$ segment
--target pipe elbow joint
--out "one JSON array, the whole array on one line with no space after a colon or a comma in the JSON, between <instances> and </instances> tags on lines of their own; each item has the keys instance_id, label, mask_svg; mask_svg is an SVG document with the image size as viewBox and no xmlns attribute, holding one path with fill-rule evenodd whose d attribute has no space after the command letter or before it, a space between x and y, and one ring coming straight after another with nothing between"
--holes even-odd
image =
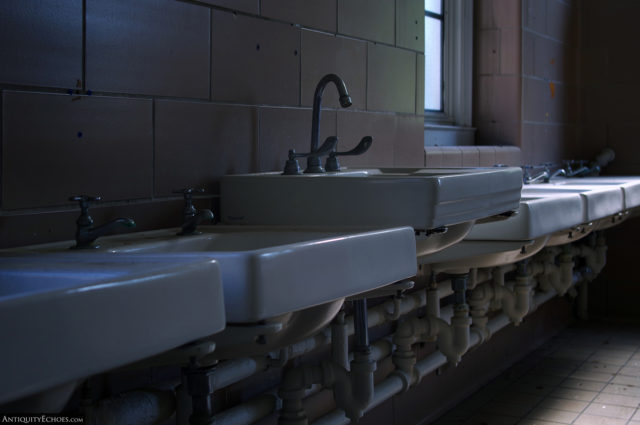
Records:
<instances>
[{"instance_id":1,"label":"pipe elbow joint","mask_svg":"<svg viewBox=\"0 0 640 425\"><path fill-rule=\"evenodd\" d=\"M424 321L415 317L412 317L407 320L399 324L398 328L394 334L392 341L394 345L398 346L402 350L410 350L412 345L416 342L421 334L425 333L425 326Z\"/></svg>"},{"instance_id":2,"label":"pipe elbow joint","mask_svg":"<svg viewBox=\"0 0 640 425\"><path fill-rule=\"evenodd\" d=\"M470 334L472 332L478 335L479 340L478 343L479 345L484 343L488 341L491 337L492 335L490 329L485 325L487 324L481 325L476 325L475 323L471 326L470 330Z\"/></svg>"},{"instance_id":3,"label":"pipe elbow joint","mask_svg":"<svg viewBox=\"0 0 640 425\"><path fill-rule=\"evenodd\" d=\"M495 291L493 290L493 286L485 284L476 287L472 292L468 302L471 308L475 310L481 310L488 309L488 306L492 299L495 295Z\"/></svg>"},{"instance_id":4,"label":"pipe elbow joint","mask_svg":"<svg viewBox=\"0 0 640 425\"><path fill-rule=\"evenodd\" d=\"M451 364L455 366L460 362L463 354L465 354L469 347L471 319L468 314L455 312L450 324L439 318L429 318L434 321L433 325L438 328L438 348Z\"/></svg>"},{"instance_id":5,"label":"pipe elbow joint","mask_svg":"<svg viewBox=\"0 0 640 425\"><path fill-rule=\"evenodd\" d=\"M327 386L333 387L334 397L337 406L344 410L347 417L353 422L360 418L368 407L373 399L374 391L374 384L373 375L376 369L376 362L372 359L371 352L355 353L355 357L351 364L351 370L350 372L339 366L334 364L330 364L331 370L331 382L326 382Z\"/></svg>"},{"instance_id":6,"label":"pipe elbow joint","mask_svg":"<svg viewBox=\"0 0 640 425\"><path fill-rule=\"evenodd\" d=\"M389 375L394 376L399 378L402 384L402 388L400 392L401 394L409 390L414 382L417 382L417 372L413 368L411 371L407 371L396 369Z\"/></svg>"},{"instance_id":7,"label":"pipe elbow joint","mask_svg":"<svg viewBox=\"0 0 640 425\"><path fill-rule=\"evenodd\" d=\"M530 299L531 285L522 285L518 284L514 286L513 291L504 287L500 288L500 297L502 301L502 307L505 313L516 327L521 323L523 318L528 314L530 307Z\"/></svg>"},{"instance_id":8,"label":"pipe elbow joint","mask_svg":"<svg viewBox=\"0 0 640 425\"><path fill-rule=\"evenodd\" d=\"M324 366L315 366L305 365L289 370L286 374L283 379L278 392L280 397L283 399L300 399L303 397L305 389L309 388L314 384L318 384L323 383L326 372Z\"/></svg>"}]
</instances>

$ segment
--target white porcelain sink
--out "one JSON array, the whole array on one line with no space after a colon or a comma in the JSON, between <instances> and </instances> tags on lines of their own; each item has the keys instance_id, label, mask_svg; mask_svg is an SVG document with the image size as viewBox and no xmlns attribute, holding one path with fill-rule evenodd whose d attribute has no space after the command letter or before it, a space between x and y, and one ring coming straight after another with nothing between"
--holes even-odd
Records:
<instances>
[{"instance_id":1,"label":"white porcelain sink","mask_svg":"<svg viewBox=\"0 0 640 425\"><path fill-rule=\"evenodd\" d=\"M331 226L341 228L409 226L424 234L429 234L431 230L446 226L449 230L448 234L430 235L418 240L417 255L425 255L450 245L462 239L475 220L517 209L522 183L521 169L507 168L413 169L405 168L355 169L334 173L285 176L277 172L223 176L221 183L221 200L222 222L232 224Z\"/></svg>"},{"instance_id":2,"label":"white porcelain sink","mask_svg":"<svg viewBox=\"0 0 640 425\"><path fill-rule=\"evenodd\" d=\"M120 246L110 246L111 241L103 240L102 245L111 252L128 253L204 253L220 262L228 323L257 322L268 318L319 305L380 287L412 276L416 274L414 235L409 227L359 232L346 232L320 229L264 228L249 226L201 226L202 235L175 237L175 230L150 232Z\"/></svg>"},{"instance_id":3,"label":"white porcelain sink","mask_svg":"<svg viewBox=\"0 0 640 425\"><path fill-rule=\"evenodd\" d=\"M475 240L465 240L444 250L419 259L420 264L430 264L434 271L458 274L467 273L470 269L492 267L514 263L529 257L537 253L545 246L549 235L532 240L523 241Z\"/></svg>"},{"instance_id":4,"label":"white porcelain sink","mask_svg":"<svg viewBox=\"0 0 640 425\"><path fill-rule=\"evenodd\" d=\"M560 177L552 179L549 184L551 185L588 186L604 185L613 186L617 186L622 190L624 197L624 209L631 209L640 206L640 177L626 176L604 176L601 177L567 178L562 178Z\"/></svg>"},{"instance_id":5,"label":"white porcelain sink","mask_svg":"<svg viewBox=\"0 0 640 425\"><path fill-rule=\"evenodd\" d=\"M616 186L606 185L595 185L587 186L565 185L535 184L523 186L522 191L522 197L551 196L560 196L568 194L580 194L584 204L582 223L586 223L612 216L624 210L623 191Z\"/></svg>"},{"instance_id":6,"label":"white porcelain sink","mask_svg":"<svg viewBox=\"0 0 640 425\"><path fill-rule=\"evenodd\" d=\"M212 259L200 257L178 259L155 256L118 256L103 254L84 255L68 254L8 256L0 258L0 372L0 404L75 380L131 363L221 331L226 324L219 264Z\"/></svg>"},{"instance_id":7,"label":"white porcelain sink","mask_svg":"<svg viewBox=\"0 0 640 425\"><path fill-rule=\"evenodd\" d=\"M572 228L583 223L583 201L578 193L570 193L559 196L545 196L541 194L536 196L530 196L524 195L521 199L518 213L503 220L476 224L465 238L465 240L531 240L563 230Z\"/></svg>"},{"instance_id":8,"label":"white porcelain sink","mask_svg":"<svg viewBox=\"0 0 640 425\"><path fill-rule=\"evenodd\" d=\"M226 310L227 323L251 323L351 296L413 276L416 272L414 232L410 227L360 231L338 231L325 228L238 226L199 226L200 235L176 237L177 228L125 234L100 238L100 249L84 251L85 256L100 252L128 254L171 254L171 258L205 256L216 260L220 264ZM23 248L22 252L67 252L70 241Z\"/></svg>"},{"instance_id":9,"label":"white porcelain sink","mask_svg":"<svg viewBox=\"0 0 640 425\"><path fill-rule=\"evenodd\" d=\"M501 266L523 260L537 253L545 246L571 242L583 236L578 227L582 225L585 205L579 193L563 193L559 195L554 192L550 195L522 196L518 213L502 220L476 223L462 242L422 259L420 263L431 264L434 270L452 273L464 273L472 268Z\"/></svg>"}]
</instances>

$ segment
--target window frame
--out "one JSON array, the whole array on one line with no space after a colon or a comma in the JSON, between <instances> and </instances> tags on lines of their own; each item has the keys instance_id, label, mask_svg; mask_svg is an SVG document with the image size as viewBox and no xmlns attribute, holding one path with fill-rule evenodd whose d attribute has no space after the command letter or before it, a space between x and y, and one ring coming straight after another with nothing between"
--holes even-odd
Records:
<instances>
[{"instance_id":1,"label":"window frame","mask_svg":"<svg viewBox=\"0 0 640 425\"><path fill-rule=\"evenodd\" d=\"M432 124L463 126L471 126L472 120L473 43L473 2L468 0L443 0L444 28L442 68L442 81L443 85L442 94L442 111L424 110L425 118L425 125Z\"/></svg>"},{"instance_id":2,"label":"window frame","mask_svg":"<svg viewBox=\"0 0 640 425\"><path fill-rule=\"evenodd\" d=\"M436 114L442 114L444 111L444 56L445 48L444 44L445 36L445 0L440 0L441 6L441 13L432 12L425 9L425 29L426 27L426 18L431 18L441 21L440 34L441 45L440 54L440 105L439 109L424 109L425 113Z\"/></svg>"}]
</instances>

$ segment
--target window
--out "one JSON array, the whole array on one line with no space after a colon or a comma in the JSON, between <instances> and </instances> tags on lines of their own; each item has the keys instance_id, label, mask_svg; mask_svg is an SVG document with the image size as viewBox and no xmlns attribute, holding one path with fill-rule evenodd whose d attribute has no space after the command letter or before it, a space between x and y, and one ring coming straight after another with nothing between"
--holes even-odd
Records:
<instances>
[{"instance_id":1,"label":"window","mask_svg":"<svg viewBox=\"0 0 640 425\"><path fill-rule=\"evenodd\" d=\"M461 126L471 126L472 90L473 0L425 0L425 119L426 123Z\"/></svg>"},{"instance_id":2,"label":"window","mask_svg":"<svg viewBox=\"0 0 640 425\"><path fill-rule=\"evenodd\" d=\"M425 103L424 107L425 111L443 111L442 98L442 71L444 23L444 14L442 0L425 0L425 58L429 58L425 63L425 75L430 77L425 78Z\"/></svg>"}]
</instances>

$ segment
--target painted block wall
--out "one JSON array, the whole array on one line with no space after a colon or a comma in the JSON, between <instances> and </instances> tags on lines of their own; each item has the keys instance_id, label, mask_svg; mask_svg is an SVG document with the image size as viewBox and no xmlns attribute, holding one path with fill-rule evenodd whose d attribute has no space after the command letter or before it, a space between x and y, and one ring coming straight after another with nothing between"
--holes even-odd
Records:
<instances>
[{"instance_id":1,"label":"painted block wall","mask_svg":"<svg viewBox=\"0 0 640 425\"><path fill-rule=\"evenodd\" d=\"M419 0L306 0L213 0L191 1L167 0L35 0L4 0L0 6L0 84L1 97L2 189L0 216L0 248L72 238L77 210L66 198L79 193L101 195L105 201L91 210L97 223L122 215L136 219L139 230L180 225L182 201L171 191L185 187L204 187L210 195L200 205L217 207L218 181L223 174L281 170L289 148L302 152L309 149L312 98L316 83L328 72L342 76L354 101L351 109L339 109L333 86L325 90L320 136L338 135L341 149L350 149L366 134L374 137L374 145L365 157L343 160L346 166L423 166L423 78L423 8Z\"/></svg>"},{"instance_id":2,"label":"painted block wall","mask_svg":"<svg viewBox=\"0 0 640 425\"><path fill-rule=\"evenodd\" d=\"M578 10L581 2L561 0L481 0L476 3L475 22L474 124L477 128L477 142L483 145L513 145L521 148L523 164L538 164L542 162L557 162L579 156L578 126L579 76L577 64L579 55L578 44Z\"/></svg>"},{"instance_id":3,"label":"painted block wall","mask_svg":"<svg viewBox=\"0 0 640 425\"><path fill-rule=\"evenodd\" d=\"M608 147L615 151L617 157L605 170L605 174L616 175L640 175L640 146L638 139L640 132L640 109L637 104L640 93L640 60L635 53L640 33L637 17L640 12L640 3L632 1L617 0L604 7L597 1L580 1L581 41L580 67L581 71L580 137L583 156L589 158L598 154L603 148ZM590 309L593 317L638 322L638 300L640 296L640 280L635 266L638 262L638 236L640 232L640 221L636 218L606 233L609 248L607 264L602 274L590 287Z\"/></svg>"}]
</instances>

